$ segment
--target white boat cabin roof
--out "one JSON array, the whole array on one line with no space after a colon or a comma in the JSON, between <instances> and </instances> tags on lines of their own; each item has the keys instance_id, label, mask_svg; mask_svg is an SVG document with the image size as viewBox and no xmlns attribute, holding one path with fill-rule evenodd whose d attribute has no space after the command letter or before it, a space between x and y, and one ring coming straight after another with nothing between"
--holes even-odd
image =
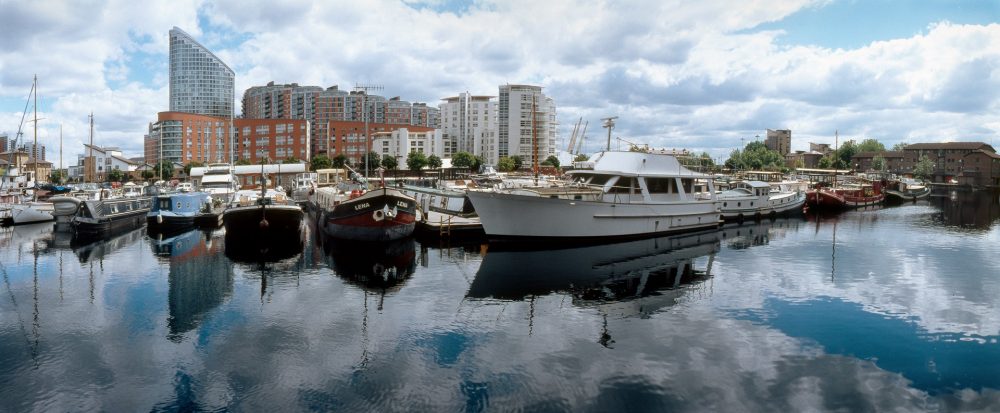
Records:
<instances>
[{"instance_id":1,"label":"white boat cabin roof","mask_svg":"<svg viewBox=\"0 0 1000 413\"><path fill-rule=\"evenodd\" d=\"M628 176L648 176L715 179L713 175L705 174L689 170L685 167L673 156L665 154L634 152L598 152L586 161L574 163L575 170L569 171L570 174L594 174Z\"/></svg>"}]
</instances>

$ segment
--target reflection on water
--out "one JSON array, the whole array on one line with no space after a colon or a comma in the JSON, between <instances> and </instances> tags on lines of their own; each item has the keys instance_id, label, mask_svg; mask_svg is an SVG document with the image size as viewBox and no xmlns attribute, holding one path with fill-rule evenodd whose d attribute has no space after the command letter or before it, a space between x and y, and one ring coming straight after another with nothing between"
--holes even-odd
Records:
<instances>
[{"instance_id":1,"label":"reflection on water","mask_svg":"<svg viewBox=\"0 0 1000 413\"><path fill-rule=\"evenodd\" d=\"M574 248L518 251L506 251L495 248L488 251L467 293L467 297L522 300L530 296L546 295L555 292L571 292L580 303L595 301L612 301L656 295L657 304L646 303L633 307L630 311L648 312L671 304L677 297L664 291L702 280L709 276L711 260L705 270L695 270L693 260L713 254L719 250L719 237L717 231Z\"/></svg>"},{"instance_id":2,"label":"reflection on water","mask_svg":"<svg viewBox=\"0 0 1000 413\"><path fill-rule=\"evenodd\" d=\"M300 238L275 241L273 240L252 238L245 239L229 236L225 236L225 255L234 262L253 264L260 264L277 262L290 259L303 252L304 242L308 235L305 230Z\"/></svg>"},{"instance_id":3,"label":"reflection on water","mask_svg":"<svg viewBox=\"0 0 1000 413\"><path fill-rule=\"evenodd\" d=\"M1000 278L994 268L1000 245L996 197L958 194L891 207L726 225L716 231L581 247L516 250L508 245L448 245L410 239L377 247L324 239L309 225L300 242L276 243L227 239L222 230L150 238L142 229L86 245L51 230L51 224L3 229L0 243L0 411L123 411L176 410L291 411L476 411L503 410L614 411L998 411L1000 401Z\"/></svg>"},{"instance_id":4,"label":"reflection on water","mask_svg":"<svg viewBox=\"0 0 1000 413\"><path fill-rule=\"evenodd\" d=\"M193 230L165 239L159 238L150 240L156 255L169 262L168 280L168 300L169 316L168 321L169 337L173 340L180 340L186 332L196 329L203 316L223 303L233 290L234 271L232 266L221 253L221 236L199 230Z\"/></svg>"},{"instance_id":5,"label":"reflection on water","mask_svg":"<svg viewBox=\"0 0 1000 413\"><path fill-rule=\"evenodd\" d=\"M372 244L357 242L348 242L326 238L324 244L324 249L330 260L329 264L336 274L349 282L366 290L385 292L389 290L401 288L402 284L416 271L415 253L416 249L415 239L407 237L402 239L380 244Z\"/></svg>"},{"instance_id":6,"label":"reflection on water","mask_svg":"<svg viewBox=\"0 0 1000 413\"><path fill-rule=\"evenodd\" d=\"M70 246L79 259L82 264L93 260L100 260L118 250L133 244L144 238L146 234L145 228L140 228L125 232L121 232L107 238L102 239L98 238L71 238Z\"/></svg>"},{"instance_id":7,"label":"reflection on water","mask_svg":"<svg viewBox=\"0 0 1000 413\"><path fill-rule=\"evenodd\" d=\"M951 190L937 190L927 199L929 203L940 211L933 219L935 224L945 227L957 227L972 230L989 230L1000 218L1000 199L996 196L984 191L974 192Z\"/></svg>"}]
</instances>

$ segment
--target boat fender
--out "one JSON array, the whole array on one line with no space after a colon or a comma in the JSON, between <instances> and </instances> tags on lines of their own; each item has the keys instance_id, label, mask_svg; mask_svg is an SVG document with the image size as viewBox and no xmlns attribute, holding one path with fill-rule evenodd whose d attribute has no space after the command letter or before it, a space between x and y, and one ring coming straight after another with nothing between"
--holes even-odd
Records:
<instances>
[{"instance_id":1,"label":"boat fender","mask_svg":"<svg viewBox=\"0 0 1000 413\"><path fill-rule=\"evenodd\" d=\"M383 221L385 218L385 213L381 210L375 210L373 213L373 220L378 221Z\"/></svg>"},{"instance_id":2,"label":"boat fender","mask_svg":"<svg viewBox=\"0 0 1000 413\"><path fill-rule=\"evenodd\" d=\"M158 224L162 224L163 222L163 216L161 215L157 215L157 222Z\"/></svg>"}]
</instances>

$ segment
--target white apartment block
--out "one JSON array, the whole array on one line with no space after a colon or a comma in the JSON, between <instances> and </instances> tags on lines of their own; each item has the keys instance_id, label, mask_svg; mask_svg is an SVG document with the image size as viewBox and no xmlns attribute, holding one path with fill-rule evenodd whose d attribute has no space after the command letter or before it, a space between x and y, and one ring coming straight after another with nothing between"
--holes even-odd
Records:
<instances>
[{"instance_id":1,"label":"white apartment block","mask_svg":"<svg viewBox=\"0 0 1000 413\"><path fill-rule=\"evenodd\" d=\"M95 177L95 181L102 182L106 180L107 174L112 170L119 170L126 174L135 171L140 165L124 157L122 153L118 148L110 147L105 148L84 144L85 153L77 156L77 165L68 165L67 172L68 178L77 181L81 181L86 176L85 163L85 159L92 156L95 161L94 171Z\"/></svg>"},{"instance_id":2,"label":"white apartment block","mask_svg":"<svg viewBox=\"0 0 1000 413\"><path fill-rule=\"evenodd\" d=\"M534 161L535 146L537 145L537 154L539 163L556 152L556 106L553 100L543 94L540 86L506 84L499 86L499 97L497 108L497 126L495 136L486 138L495 141L496 151L488 151L487 162L495 165L501 157L520 155L526 167L530 167ZM492 144L488 141L486 147Z\"/></svg>"},{"instance_id":3,"label":"white apartment block","mask_svg":"<svg viewBox=\"0 0 1000 413\"><path fill-rule=\"evenodd\" d=\"M471 95L466 92L453 97L443 98L444 103L439 105L441 120L440 120L443 137L452 144L452 153L463 151L490 160L496 148L496 144L490 145L488 139L496 134L489 133L496 129L497 102L493 100L494 96L483 96Z\"/></svg>"},{"instance_id":4,"label":"white apartment block","mask_svg":"<svg viewBox=\"0 0 1000 413\"><path fill-rule=\"evenodd\" d=\"M396 158L399 169L407 169L406 160L410 152L419 152L427 156L435 155L440 158L451 157L450 149L445 148L451 145L443 138L442 130L438 129L427 132L411 132L404 127L390 132L374 133L372 143L372 150L380 154L381 158L392 157Z\"/></svg>"}]
</instances>

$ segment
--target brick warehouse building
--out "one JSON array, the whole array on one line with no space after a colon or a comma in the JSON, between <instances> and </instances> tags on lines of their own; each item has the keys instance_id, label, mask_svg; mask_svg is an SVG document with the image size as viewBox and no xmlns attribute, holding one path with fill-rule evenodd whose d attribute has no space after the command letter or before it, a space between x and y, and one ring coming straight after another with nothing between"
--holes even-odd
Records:
<instances>
[{"instance_id":1,"label":"brick warehouse building","mask_svg":"<svg viewBox=\"0 0 1000 413\"><path fill-rule=\"evenodd\" d=\"M906 146L902 152L886 152L882 154L886 161L886 171L902 175L911 175L922 156L926 156L934 165L931 181L936 182L946 182L955 181L963 185L1000 187L1000 157L992 146L982 142L944 142L940 143L919 143ZM851 160L856 170L864 171L869 169L875 153L857 153Z\"/></svg>"}]
</instances>

